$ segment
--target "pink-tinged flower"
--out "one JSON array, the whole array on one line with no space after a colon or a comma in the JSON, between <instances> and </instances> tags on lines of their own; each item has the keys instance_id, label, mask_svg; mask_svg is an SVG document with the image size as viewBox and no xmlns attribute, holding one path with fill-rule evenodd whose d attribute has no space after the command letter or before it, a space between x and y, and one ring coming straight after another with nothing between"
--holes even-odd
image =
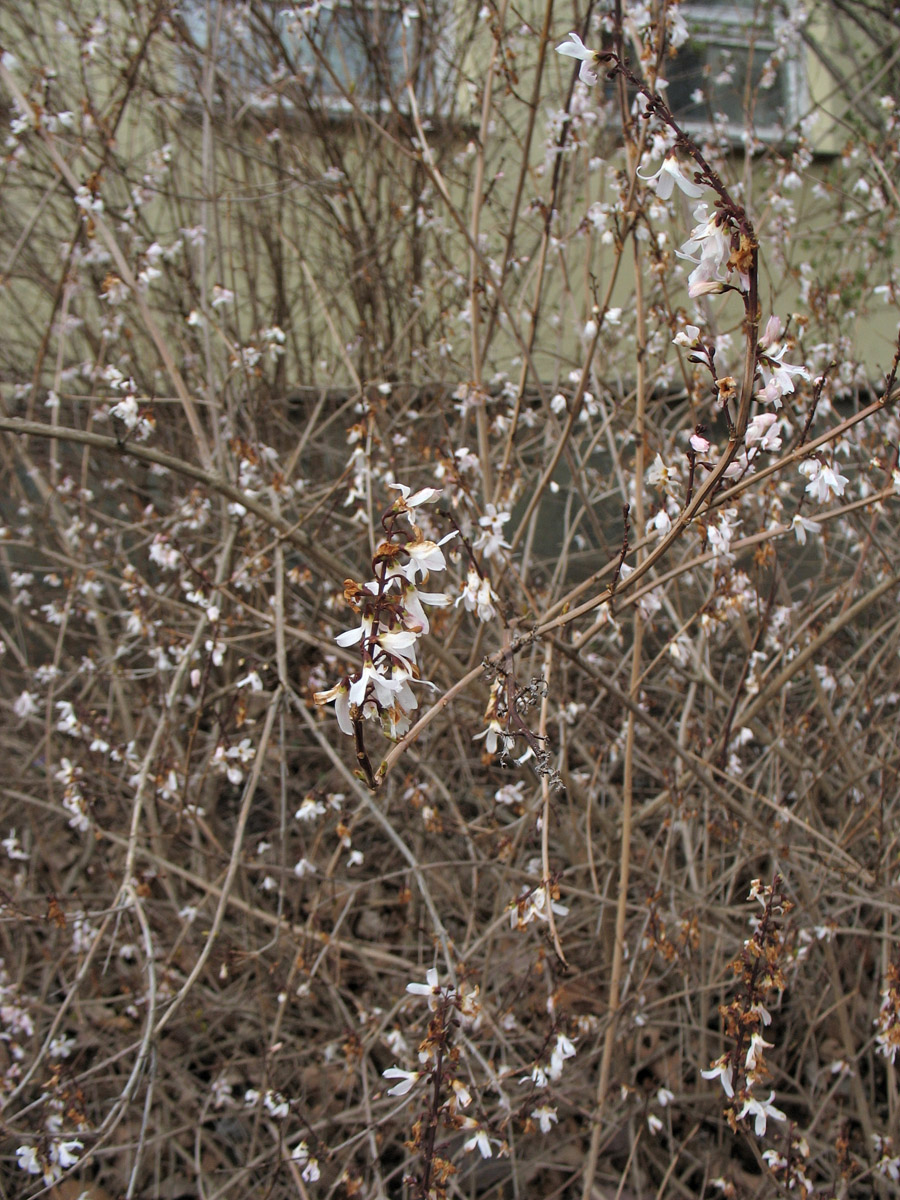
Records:
<instances>
[{"instance_id":1,"label":"pink-tinged flower","mask_svg":"<svg viewBox=\"0 0 900 1200\"><path fill-rule=\"evenodd\" d=\"M762 336L759 338L759 346L764 349L778 341L782 331L782 323L779 317L773 314L769 318Z\"/></svg>"},{"instance_id":2,"label":"pink-tinged flower","mask_svg":"<svg viewBox=\"0 0 900 1200\"><path fill-rule=\"evenodd\" d=\"M567 41L556 47L557 52L564 56L573 58L582 62L579 71L579 79L588 86L594 86L598 81L599 56L585 46L580 36L574 32L569 32Z\"/></svg>"},{"instance_id":3,"label":"pink-tinged flower","mask_svg":"<svg viewBox=\"0 0 900 1200\"><path fill-rule=\"evenodd\" d=\"M689 277L688 293L690 298L695 299L707 295L722 294L729 286L724 282L708 275L711 268L709 263L702 262Z\"/></svg>"},{"instance_id":4,"label":"pink-tinged flower","mask_svg":"<svg viewBox=\"0 0 900 1200\"><path fill-rule=\"evenodd\" d=\"M773 1090L765 1101L760 1101L749 1095L744 1101L742 1108L738 1114L738 1119L742 1119L746 1116L754 1115L754 1128L757 1138L765 1135L768 1118L778 1121L787 1121L786 1115L772 1104L775 1094Z\"/></svg>"},{"instance_id":5,"label":"pink-tinged flower","mask_svg":"<svg viewBox=\"0 0 900 1200\"><path fill-rule=\"evenodd\" d=\"M763 389L756 394L758 398L775 404L776 407L781 407L781 397L795 391L793 380L795 376L806 380L810 380L810 372L802 365L792 365L783 361L788 346L784 345L775 350L760 355L759 366L764 385Z\"/></svg>"},{"instance_id":6,"label":"pink-tinged flower","mask_svg":"<svg viewBox=\"0 0 900 1200\"><path fill-rule=\"evenodd\" d=\"M387 1091L387 1095L404 1096L411 1090L421 1077L421 1072L404 1070L395 1066L387 1069L383 1073L383 1077L387 1079L398 1079L397 1083Z\"/></svg>"},{"instance_id":7,"label":"pink-tinged flower","mask_svg":"<svg viewBox=\"0 0 900 1200\"><path fill-rule=\"evenodd\" d=\"M666 155L660 168L653 175L643 175L638 168L637 175L646 182L656 182L656 195L663 200L670 198L676 185L688 198L699 198L703 193L703 188L692 181L685 175L675 155L670 153Z\"/></svg>"},{"instance_id":8,"label":"pink-tinged flower","mask_svg":"<svg viewBox=\"0 0 900 1200\"><path fill-rule=\"evenodd\" d=\"M708 439L699 434L695 433L690 437L690 444L696 453L705 455L709 452L711 447Z\"/></svg>"},{"instance_id":9,"label":"pink-tinged flower","mask_svg":"<svg viewBox=\"0 0 900 1200\"><path fill-rule=\"evenodd\" d=\"M730 1099L734 1096L733 1083L732 1085L733 1069L726 1055L722 1055L708 1070L701 1070L702 1077L708 1079L719 1078L725 1095Z\"/></svg>"},{"instance_id":10,"label":"pink-tinged flower","mask_svg":"<svg viewBox=\"0 0 900 1200\"><path fill-rule=\"evenodd\" d=\"M749 422L745 435L745 441L748 446L758 443L761 450L776 450L781 448L782 440L778 434L778 428L773 429L778 419L775 413L759 413Z\"/></svg>"},{"instance_id":11,"label":"pink-tinged flower","mask_svg":"<svg viewBox=\"0 0 900 1200\"><path fill-rule=\"evenodd\" d=\"M727 285L728 265L731 255L732 231L725 216L716 210L710 216L706 202L698 205L694 212L694 216L698 223L692 231L690 239L676 252L678 256L696 264L688 280L688 291L691 298L723 291ZM745 288L748 281L742 276L741 283Z\"/></svg>"}]
</instances>

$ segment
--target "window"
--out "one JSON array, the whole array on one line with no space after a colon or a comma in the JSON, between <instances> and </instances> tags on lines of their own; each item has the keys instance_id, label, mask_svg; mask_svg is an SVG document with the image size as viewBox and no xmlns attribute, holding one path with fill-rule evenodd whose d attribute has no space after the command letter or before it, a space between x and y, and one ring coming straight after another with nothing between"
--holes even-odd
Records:
<instances>
[{"instance_id":1,"label":"window","mask_svg":"<svg viewBox=\"0 0 900 1200\"><path fill-rule=\"evenodd\" d=\"M358 105L370 110L408 107L405 88L412 81L418 101L426 110L434 110L442 81L438 51L446 36L450 3L416 5L406 0L344 0L286 5L283 0L182 0L179 9L193 49L204 53L213 38L218 94L229 92L257 108L277 96L281 105L319 104L331 112L349 111Z\"/></svg>"},{"instance_id":2,"label":"window","mask_svg":"<svg viewBox=\"0 0 900 1200\"><path fill-rule=\"evenodd\" d=\"M738 141L749 128L761 139L772 140L781 136L799 119L801 74L797 55L786 53L777 43L771 15L761 9L729 0L707 0L703 3L686 3L682 9L691 32L690 40L679 48L669 70L668 102L690 132L708 129L712 122Z\"/></svg>"}]
</instances>

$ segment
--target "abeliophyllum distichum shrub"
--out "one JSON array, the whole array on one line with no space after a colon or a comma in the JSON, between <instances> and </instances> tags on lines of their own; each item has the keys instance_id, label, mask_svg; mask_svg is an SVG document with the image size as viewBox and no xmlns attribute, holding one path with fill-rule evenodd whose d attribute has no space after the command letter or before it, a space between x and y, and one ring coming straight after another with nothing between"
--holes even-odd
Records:
<instances>
[{"instance_id":1,"label":"abeliophyllum distichum shrub","mask_svg":"<svg viewBox=\"0 0 900 1200\"><path fill-rule=\"evenodd\" d=\"M659 450L644 468L644 482L661 495L655 513L646 519L638 474L630 494L623 545L606 591L572 609L570 601L560 601L541 617L536 612L527 638L516 638L482 664L493 681L482 733L487 756L501 752L505 762L522 731L517 706L501 704L517 653L591 612L595 625L616 625L614 611L657 565L701 534L690 568L704 561L712 565L715 587L709 601L668 641L668 654L678 662L690 658L692 639L684 634L694 623L707 632L755 602L749 578L735 566L739 526L762 515L767 523L748 542L762 546L791 532L800 546L821 533L822 523L807 514L807 506L837 503L850 481L834 463L834 450L849 449L845 437L856 421L810 442L811 424L828 382L798 358L799 349L777 313L762 319L759 280L760 243L752 222L711 160L719 157L686 134L665 103L662 83L651 68L646 81L629 68L621 50L623 29L612 21L606 28L619 48L596 53L574 32L556 50L579 62L579 81L596 89L602 73L626 83L636 97L631 113L641 131L628 137L630 213L620 210L619 233L627 215L632 238L650 243L662 201L690 202L695 223L680 247L669 249L667 232L658 234L655 254L635 257L656 271L680 259L690 265L685 288L691 301L733 293L742 304L742 355L736 355L731 339L673 313L674 343L694 370L694 386L711 398L710 417L725 425L728 439L716 445L705 422L684 430L681 454ZM778 874L770 886L753 879L748 898L762 902L764 913L734 966L743 972L741 997L720 1007L729 1048L707 1069L695 1062L693 1078L720 1079L727 1100L726 1115L731 1130L769 1145L760 1155L773 1183L808 1194L814 1187L808 1175L809 1144L798 1127L778 1105L765 1053L775 1048L769 1003L784 996L787 975L805 956L779 928L777 918L791 911ZM316 698L343 704L342 726L349 733L347 704L355 688L354 729L368 702L370 716L384 715L378 694L382 682L366 678L365 669ZM591 411L585 384L599 368L593 357L602 321L611 310L595 306L585 332L589 357L585 369L572 375L576 393L571 405L562 395L556 412ZM741 747L755 740L752 727L731 728L731 712L716 765L742 776ZM666 592L644 580L635 620L661 628ZM420 1080L422 1072L394 1066L385 1075L399 1079L391 1093L406 1096ZM807 413L798 427L785 410L805 382ZM774 614L770 598L764 640L775 644L786 613ZM646 51L644 66L652 62L651 45L636 13L626 21ZM644 537L630 546L629 509L641 512ZM490 1135L468 1138L462 1149L492 1155ZM555 1106L532 1111L545 1134L558 1119ZM363 777L379 784L398 757L395 749L375 775L366 763ZM668 31L675 46L687 36L673 8ZM727 1171L711 1182L723 1194L739 1194ZM753 492L758 472L778 480L776 491ZM557 1076L536 1065L530 1079L542 1088ZM647 1115L648 1130L659 1136L664 1122L652 1112ZM747 664L753 674L767 655L754 649ZM666 1108L675 1096L662 1085L656 1101ZM896 468L880 494L886 498L896 491ZM761 683L743 676L749 696L761 693ZM619 877L620 898L628 887L625 855ZM430 722L426 713L400 749ZM671 943L660 945L651 936L644 943L671 953ZM363 640L378 638L363 618ZM596 1167L596 1135L591 1142L589 1164ZM547 899L561 917L570 910ZM608 1099L598 1090L598 1109L602 1112ZM601 1061L601 1079L606 1079L607 1051ZM513 910L513 929L526 925ZM828 680L828 671L816 665L818 679ZM800 487L791 485L790 470L800 476ZM533 892L544 900L550 893L541 886ZM884 395L893 387L896 359ZM773 1131L772 1122L785 1125L784 1135ZM545 754L537 774L547 773ZM536 827L549 819L545 808Z\"/></svg>"},{"instance_id":2,"label":"abeliophyllum distichum shrub","mask_svg":"<svg viewBox=\"0 0 900 1200\"><path fill-rule=\"evenodd\" d=\"M4 336L0 349L5 502L2 507L5 790L0 798L0 1075L9 1192L75 1187L91 1195L410 1197L888 1195L900 1173L892 1067L900 1025L897 942L898 476L894 417L898 118L894 15L866 6L873 44L829 36L855 7L762 6L736 38L731 12L703 5L712 50L700 61L692 8L668 3L595 5L582 25L555 5L219 4L60 8L39 22L26 6L0 18L0 78L11 118L0 179ZM824 158L814 112L776 113L799 46L821 59L839 128ZM685 74L697 78L689 126L674 97ZM731 80L747 121L719 111ZM839 40L853 70L833 64Z\"/></svg>"}]
</instances>

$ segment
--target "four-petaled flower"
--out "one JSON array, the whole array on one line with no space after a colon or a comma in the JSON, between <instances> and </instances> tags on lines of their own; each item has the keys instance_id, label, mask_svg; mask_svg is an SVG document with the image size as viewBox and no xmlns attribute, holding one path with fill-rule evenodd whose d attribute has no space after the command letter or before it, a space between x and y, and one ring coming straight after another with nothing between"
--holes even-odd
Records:
<instances>
[{"instance_id":1,"label":"four-petaled flower","mask_svg":"<svg viewBox=\"0 0 900 1200\"><path fill-rule=\"evenodd\" d=\"M768 1118L778 1121L787 1121L786 1114L774 1106L773 1102L775 1094L772 1090L766 1100L761 1101L751 1096L746 1097L737 1119L741 1119L752 1114L754 1118L754 1128L757 1138L765 1135Z\"/></svg>"},{"instance_id":2,"label":"four-petaled flower","mask_svg":"<svg viewBox=\"0 0 900 1200\"><path fill-rule=\"evenodd\" d=\"M580 60L579 77L582 82L589 86L596 85L599 77L597 69L600 61L599 55L585 46L580 36L576 32L571 32L567 35L569 40L559 45L556 49L561 55Z\"/></svg>"},{"instance_id":3,"label":"four-petaled flower","mask_svg":"<svg viewBox=\"0 0 900 1200\"><path fill-rule=\"evenodd\" d=\"M842 496L849 479L838 473L831 467L821 463L817 458L803 460L799 465L798 470L809 479L805 491L821 503L829 501L833 496Z\"/></svg>"},{"instance_id":4,"label":"four-petaled flower","mask_svg":"<svg viewBox=\"0 0 900 1200\"><path fill-rule=\"evenodd\" d=\"M638 168L637 175L646 182L656 182L656 195L663 200L670 198L676 186L689 198L696 199L703 195L703 188L687 177L674 154L668 153L664 159L660 168L653 175L644 175Z\"/></svg>"},{"instance_id":5,"label":"four-petaled flower","mask_svg":"<svg viewBox=\"0 0 900 1200\"><path fill-rule=\"evenodd\" d=\"M434 1012L437 1008L439 999L452 995L452 990L440 986L437 968L429 968L426 972L426 980L425 984L413 982L406 985L406 990L409 994L423 996L428 998L429 1008Z\"/></svg>"},{"instance_id":6,"label":"four-petaled flower","mask_svg":"<svg viewBox=\"0 0 900 1200\"><path fill-rule=\"evenodd\" d=\"M541 1105L530 1113L531 1117L539 1122L540 1131L545 1134L550 1132L554 1123L558 1123L558 1118L556 1109L549 1105Z\"/></svg>"}]
</instances>

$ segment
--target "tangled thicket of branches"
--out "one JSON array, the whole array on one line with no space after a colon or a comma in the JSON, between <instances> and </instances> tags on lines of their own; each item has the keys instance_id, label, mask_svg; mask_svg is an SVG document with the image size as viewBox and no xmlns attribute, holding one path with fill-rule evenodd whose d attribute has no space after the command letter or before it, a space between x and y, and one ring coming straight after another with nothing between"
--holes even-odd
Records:
<instances>
[{"instance_id":1,"label":"tangled thicket of branches","mask_svg":"<svg viewBox=\"0 0 900 1200\"><path fill-rule=\"evenodd\" d=\"M720 72L699 77L702 126L667 108L665 84L692 52L688 10L668 1L591 6L575 37L554 4L137 2L21 5L0 17L0 95L10 122L0 173L3 751L7 764L0 803L0 1194L105 1197L731 1197L896 1195L900 1189L898 857L898 421L895 410L899 119L892 13L852 4L762 6ZM814 62L828 102L831 157L815 156L825 119L801 88L762 142L753 114L799 63ZM715 103L730 78L745 107L743 138Z\"/></svg>"}]
</instances>

